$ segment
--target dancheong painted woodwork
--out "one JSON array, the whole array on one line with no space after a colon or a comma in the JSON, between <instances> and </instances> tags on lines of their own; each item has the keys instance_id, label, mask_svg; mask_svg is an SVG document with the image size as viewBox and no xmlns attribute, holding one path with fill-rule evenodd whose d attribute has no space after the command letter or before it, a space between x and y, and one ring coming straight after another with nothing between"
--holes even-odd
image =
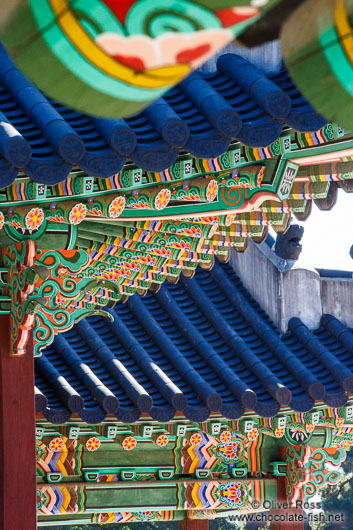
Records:
<instances>
[{"instance_id":1,"label":"dancheong painted woodwork","mask_svg":"<svg viewBox=\"0 0 353 530\"><path fill-rule=\"evenodd\" d=\"M329 119L339 121L343 126L351 127L353 62L352 45L353 34L352 30L353 10L353 3L349 0L311 0L306 2L291 15L282 28L282 47L285 61L292 77L297 85L305 96L319 112Z\"/></svg>"},{"instance_id":2,"label":"dancheong painted woodwork","mask_svg":"<svg viewBox=\"0 0 353 530\"><path fill-rule=\"evenodd\" d=\"M80 321L70 330L58 335L35 361L36 384L37 494L38 524L109 523L207 519L227 516L234 512L259 510L278 497L278 480L284 478L287 500L309 502L324 484L336 484L341 478L340 465L353 442L353 406L348 396L352 394L353 366L351 362L352 332L331 315L323 316L320 330L312 332L297 318L291 319L288 333L282 336L246 292L230 265L215 265L211 271L197 271L193 279L183 277L179 284L168 284L142 298L135 296L107 311L114 321L96 316Z\"/></svg>"},{"instance_id":3,"label":"dancheong painted woodwork","mask_svg":"<svg viewBox=\"0 0 353 530\"><path fill-rule=\"evenodd\" d=\"M64 103L84 112L109 117L124 116L136 112L147 105L150 101L159 97L229 42L268 9L276 4L279 0L265 0L255 5L249 0L180 0L169 2L154 0L83 0L21 0L12 12L12 17L6 19L1 30L2 37L20 68L46 93Z\"/></svg>"},{"instance_id":4,"label":"dancheong painted woodwork","mask_svg":"<svg viewBox=\"0 0 353 530\"><path fill-rule=\"evenodd\" d=\"M324 484L334 484L342 477L338 469L353 441L353 408L347 398L353 374L347 356L352 333L333 317L323 317L321 329L312 334L297 318L290 322L291 333L280 337L244 290L230 267L217 265L210 271L198 271L193 279L184 278L176 285L163 286L159 292L142 298L135 295L127 305L119 304L109 313L115 317L113 322L96 317L81 321L70 331L58 336L36 361L37 443L37 501L39 524L85 522L113 523L175 520L223 517L237 511L260 509L265 501L277 500L277 478L285 477L288 500L308 502ZM272 358L281 351L274 368ZM254 412L245 414L241 404ZM315 404L315 399L324 401L326 406ZM280 405L291 407L286 414ZM323 383L330 380L330 388Z\"/></svg>"},{"instance_id":5,"label":"dancheong painted woodwork","mask_svg":"<svg viewBox=\"0 0 353 530\"><path fill-rule=\"evenodd\" d=\"M281 415L272 420L253 418L235 422L215 421L194 425L181 422L164 425L146 422L133 427L108 423L95 427L80 422L62 426L53 426L47 423L37 423L37 502L39 525L75 522L97 522L104 523L182 519L186 511L191 518L211 518L228 515L233 511L249 511L262 508L263 502L277 499L276 477L285 476L288 498L291 502L311 500L325 484L335 484L341 477L339 466L346 456L346 450L353 442L353 406L339 409L324 409L308 414ZM133 506L130 498L134 491Z\"/></svg>"},{"instance_id":6,"label":"dancheong painted woodwork","mask_svg":"<svg viewBox=\"0 0 353 530\"><path fill-rule=\"evenodd\" d=\"M245 251L250 237L257 242L265 241L269 224L280 233L287 229L292 211L300 220L308 216L312 199L321 209L328 209L334 204L338 186L350 192L353 164L352 157L353 141L350 134L331 123L315 133L300 133L289 130L268 148L257 149L235 144L232 149L216 159L183 158L164 173L145 172L131 165L109 179L104 180L74 171L69 179L54 186L36 183L23 176L7 187L0 199L0 245L3 249L0 308L6 312L11 304L12 332L12 353L24 354L28 332L35 327L35 355L39 354L41 348L53 340L55 333L70 328L75 322L93 312L100 312L120 300L125 300L136 292L143 294L151 288L155 290L167 279L177 281L181 274L192 276L198 263L211 269L215 255L227 262L230 250Z\"/></svg>"},{"instance_id":7,"label":"dancheong painted woodwork","mask_svg":"<svg viewBox=\"0 0 353 530\"><path fill-rule=\"evenodd\" d=\"M297 314L290 315L287 333L282 334L247 291L229 262L232 252L245 252L251 238L256 244L266 242L269 225L278 233L287 232L292 215L304 221L310 214L313 202L324 211L334 207L338 191L353 192L353 137L350 118L351 0L309 2L226 0L13 0L11 6L0 12L0 525L9 530L49 525L181 520L181 530L206 530L208 519L266 508L263 502L284 499L304 502L314 499L323 485L337 483L341 477L340 466L353 442L353 331L334 315L322 314L318 329L311 330ZM226 43L242 33L245 43L255 39L256 28L267 27L273 14L273 32L278 32L278 13L291 13L302 2L301 11L294 12L282 29L284 61L277 69L266 70L232 45L201 69L197 67ZM21 512L9 486L28 502ZM266 32L258 31L260 42L267 41Z\"/></svg>"}]
</instances>

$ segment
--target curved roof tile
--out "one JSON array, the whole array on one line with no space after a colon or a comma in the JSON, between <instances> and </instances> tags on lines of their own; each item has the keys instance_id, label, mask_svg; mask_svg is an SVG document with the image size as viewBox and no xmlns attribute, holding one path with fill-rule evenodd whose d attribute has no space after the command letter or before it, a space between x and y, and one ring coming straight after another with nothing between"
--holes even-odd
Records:
<instances>
[{"instance_id":1,"label":"curved roof tile","mask_svg":"<svg viewBox=\"0 0 353 530\"><path fill-rule=\"evenodd\" d=\"M299 412L306 412L312 409L317 399L334 408L345 404L352 389L353 365L353 333L334 317L325 314L319 330L312 332L297 318L291 320L289 332L281 336L267 316L250 296L230 266L217 264L211 271L198 269L193 279L182 277L178 284L164 284L157 293L150 293L142 298L137 295L109 310L114 317L114 323L100 317L92 317L77 324L73 329L56 337L53 343L43 351L42 357L36 359L36 407L53 423L64 423L73 414L78 414L88 423L99 423L109 414L114 414L120 421L128 423L137 421L143 412L160 422L168 422L180 411L193 422L204 422L212 412L220 412L225 418L240 418L247 408L264 417L273 417L283 404Z\"/></svg>"},{"instance_id":2,"label":"curved roof tile","mask_svg":"<svg viewBox=\"0 0 353 530\"><path fill-rule=\"evenodd\" d=\"M173 164L181 148L200 158L214 158L226 151L233 137L254 148L266 146L277 140L285 123L301 131L319 130L326 122L308 103L294 85L285 69L275 75L267 76L246 60L234 54L224 54L217 60L217 71L211 74L195 72L139 114L125 119L105 119L84 115L44 96L17 68L0 43L0 188L12 183L20 168L35 181L51 185L64 180L75 164L91 175L106 178L120 171L128 156L143 169L156 172L163 171Z\"/></svg>"}]
</instances>

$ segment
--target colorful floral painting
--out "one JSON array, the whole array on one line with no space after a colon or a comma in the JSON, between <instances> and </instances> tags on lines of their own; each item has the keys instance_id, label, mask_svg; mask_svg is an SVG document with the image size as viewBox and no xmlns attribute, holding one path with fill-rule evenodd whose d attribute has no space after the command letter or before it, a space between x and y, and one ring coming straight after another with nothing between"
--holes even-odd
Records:
<instances>
[{"instance_id":1,"label":"colorful floral painting","mask_svg":"<svg viewBox=\"0 0 353 530\"><path fill-rule=\"evenodd\" d=\"M110 117L119 117L135 113L181 80L227 44L279 0L263 0L255 3L250 0L174 0L170 2L158 0L28 0L28 5L14 14L3 31L3 39L21 69L44 92L65 104L85 113ZM25 53L19 53L20 43L12 38L11 27L17 27L25 45L31 35L38 34L35 47L23 46Z\"/></svg>"},{"instance_id":2,"label":"colorful floral painting","mask_svg":"<svg viewBox=\"0 0 353 530\"><path fill-rule=\"evenodd\" d=\"M259 435L259 433L257 429L252 429L247 435L248 440L253 441L257 439Z\"/></svg>"},{"instance_id":3,"label":"colorful floral painting","mask_svg":"<svg viewBox=\"0 0 353 530\"><path fill-rule=\"evenodd\" d=\"M44 220L44 211L40 208L32 208L27 214L25 218L25 224L27 229L31 231L38 229L42 224Z\"/></svg>"},{"instance_id":4,"label":"colorful floral painting","mask_svg":"<svg viewBox=\"0 0 353 530\"><path fill-rule=\"evenodd\" d=\"M86 443L86 447L88 451L94 452L94 451L98 450L101 445L101 441L96 437L91 437L93 438L88 439Z\"/></svg>"},{"instance_id":5,"label":"colorful floral painting","mask_svg":"<svg viewBox=\"0 0 353 530\"><path fill-rule=\"evenodd\" d=\"M109 206L108 213L109 217L112 218L116 218L120 216L123 211L125 207L126 200L124 196L120 196L112 200Z\"/></svg>"},{"instance_id":6,"label":"colorful floral painting","mask_svg":"<svg viewBox=\"0 0 353 530\"><path fill-rule=\"evenodd\" d=\"M169 189L163 189L156 195L154 203L154 208L157 210L161 210L165 208L168 204L170 200L171 196L171 193Z\"/></svg>"},{"instance_id":7,"label":"colorful floral painting","mask_svg":"<svg viewBox=\"0 0 353 530\"><path fill-rule=\"evenodd\" d=\"M57 437L51 440L48 445L41 440L36 440L36 450L37 476L44 477L49 473L60 473L64 476L70 476L80 474L82 467L82 453L83 446L76 440L61 436L63 437Z\"/></svg>"},{"instance_id":8,"label":"colorful floral painting","mask_svg":"<svg viewBox=\"0 0 353 530\"><path fill-rule=\"evenodd\" d=\"M132 436L125 437L122 443L122 448L127 451L130 451L136 448L137 442L136 438Z\"/></svg>"},{"instance_id":9,"label":"colorful floral painting","mask_svg":"<svg viewBox=\"0 0 353 530\"><path fill-rule=\"evenodd\" d=\"M220 484L218 491L220 501L230 508L236 508L244 507L245 505L250 503L249 487L246 483L240 482L234 483Z\"/></svg>"},{"instance_id":10,"label":"colorful floral painting","mask_svg":"<svg viewBox=\"0 0 353 530\"><path fill-rule=\"evenodd\" d=\"M216 180L211 180L207 187L206 192L206 196L208 201L210 202L214 200L217 196L218 192L218 184Z\"/></svg>"},{"instance_id":11,"label":"colorful floral painting","mask_svg":"<svg viewBox=\"0 0 353 530\"><path fill-rule=\"evenodd\" d=\"M162 434L157 437L156 442L157 446L162 447L166 446L167 445L169 441L169 437L167 435L163 434Z\"/></svg>"},{"instance_id":12,"label":"colorful floral painting","mask_svg":"<svg viewBox=\"0 0 353 530\"><path fill-rule=\"evenodd\" d=\"M235 433L230 433L230 431L226 431L219 437L225 441L223 441L212 448L211 452L218 460L224 464L235 464L246 463L248 442ZM229 433L229 436L224 434Z\"/></svg>"},{"instance_id":13,"label":"colorful floral painting","mask_svg":"<svg viewBox=\"0 0 353 530\"><path fill-rule=\"evenodd\" d=\"M198 446L202 443L202 435L199 433L194 433L190 438L190 445L197 447Z\"/></svg>"},{"instance_id":14,"label":"colorful floral painting","mask_svg":"<svg viewBox=\"0 0 353 530\"><path fill-rule=\"evenodd\" d=\"M65 444L63 439L58 437L50 441L49 446L50 451L55 452L59 452L63 450Z\"/></svg>"},{"instance_id":15,"label":"colorful floral painting","mask_svg":"<svg viewBox=\"0 0 353 530\"><path fill-rule=\"evenodd\" d=\"M79 224L83 221L87 214L87 208L84 204L80 203L73 207L69 215L69 220L70 224L74 225L78 225Z\"/></svg>"},{"instance_id":16,"label":"colorful floral painting","mask_svg":"<svg viewBox=\"0 0 353 530\"><path fill-rule=\"evenodd\" d=\"M283 437L285 433L285 429L283 428L276 428L275 431L275 437L279 438Z\"/></svg>"},{"instance_id":17,"label":"colorful floral painting","mask_svg":"<svg viewBox=\"0 0 353 530\"><path fill-rule=\"evenodd\" d=\"M228 430L221 432L220 439L221 443L226 443L230 441L232 437L232 433Z\"/></svg>"}]
</instances>

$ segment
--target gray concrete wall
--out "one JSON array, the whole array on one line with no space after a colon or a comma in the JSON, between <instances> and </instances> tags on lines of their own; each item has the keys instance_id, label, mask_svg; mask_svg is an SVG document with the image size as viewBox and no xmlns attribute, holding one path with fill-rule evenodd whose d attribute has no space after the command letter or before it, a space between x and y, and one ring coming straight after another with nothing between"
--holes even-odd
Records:
<instances>
[{"instance_id":1,"label":"gray concrete wall","mask_svg":"<svg viewBox=\"0 0 353 530\"><path fill-rule=\"evenodd\" d=\"M280 274L275 264L264 253L260 252L255 244L250 241L248 248L244 254L240 254L235 251L232 252L230 263L240 278L246 288L259 304L279 327L280 323L281 307L281 288L279 280ZM272 252L267 247L269 253Z\"/></svg>"},{"instance_id":2,"label":"gray concrete wall","mask_svg":"<svg viewBox=\"0 0 353 530\"><path fill-rule=\"evenodd\" d=\"M289 319L294 316L299 317L311 330L319 327L322 314L329 313L337 317L349 327L353 327L353 279L331 278L321 278L316 270L299 261L285 260L278 257L266 244L257 245L250 241L248 250L243 254L233 252L230 263L242 280L243 284L275 323L282 333L287 331Z\"/></svg>"},{"instance_id":3,"label":"gray concrete wall","mask_svg":"<svg viewBox=\"0 0 353 530\"><path fill-rule=\"evenodd\" d=\"M320 325L320 319L322 315L322 305L320 283L320 277L317 271L306 268L302 268L298 262L294 262L292 269L282 272L280 280L282 287L282 306L280 328L283 332L287 330L289 319L294 316L298 317L311 329L317 329Z\"/></svg>"},{"instance_id":4,"label":"gray concrete wall","mask_svg":"<svg viewBox=\"0 0 353 530\"><path fill-rule=\"evenodd\" d=\"M348 279L323 278L321 281L321 287L322 305L323 313L328 313L334 315L348 326L353 328L353 279Z\"/></svg>"}]
</instances>

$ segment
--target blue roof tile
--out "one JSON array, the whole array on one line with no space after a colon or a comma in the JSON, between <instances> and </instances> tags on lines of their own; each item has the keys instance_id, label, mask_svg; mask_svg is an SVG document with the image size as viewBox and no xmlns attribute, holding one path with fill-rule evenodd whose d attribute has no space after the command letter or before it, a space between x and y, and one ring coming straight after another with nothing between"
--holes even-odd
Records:
<instances>
[{"instance_id":1,"label":"blue roof tile","mask_svg":"<svg viewBox=\"0 0 353 530\"><path fill-rule=\"evenodd\" d=\"M274 75L266 75L242 57L232 53L225 53L219 57L215 74L195 72L138 115L122 119L105 119L84 115L64 106L42 94L18 69L8 55L4 47L0 43L0 188L12 183L20 168L35 181L51 185L64 180L76 164L90 175L106 178L120 171L128 156L143 169L158 172L163 171L173 164L181 148L200 158L214 158L225 152L233 138L253 147L265 147L279 138L284 123L300 131L311 131L320 129L326 122L309 104L294 85L285 69Z\"/></svg>"},{"instance_id":2,"label":"blue roof tile","mask_svg":"<svg viewBox=\"0 0 353 530\"><path fill-rule=\"evenodd\" d=\"M53 424L67 421L74 412L90 423L99 423L109 414L113 414L121 421L128 423L136 421L143 412L160 422L170 421L179 410L191 421L204 422L212 412L220 412L225 418L237 419L248 409L264 417L273 417L284 404L299 412L311 411L317 399L332 407L343 406L352 392L353 364L353 333L331 315L323 315L321 329L312 332L297 318L292 318L286 335L281 335L266 314L250 296L230 266L217 263L211 271L198 269L193 279L182 277L178 284L164 284L158 292L141 298L137 295L109 310L114 317L114 323L97 316L81 321L71 330L56 337L53 343L43 351L43 356L36 359L36 406Z\"/></svg>"}]
</instances>

